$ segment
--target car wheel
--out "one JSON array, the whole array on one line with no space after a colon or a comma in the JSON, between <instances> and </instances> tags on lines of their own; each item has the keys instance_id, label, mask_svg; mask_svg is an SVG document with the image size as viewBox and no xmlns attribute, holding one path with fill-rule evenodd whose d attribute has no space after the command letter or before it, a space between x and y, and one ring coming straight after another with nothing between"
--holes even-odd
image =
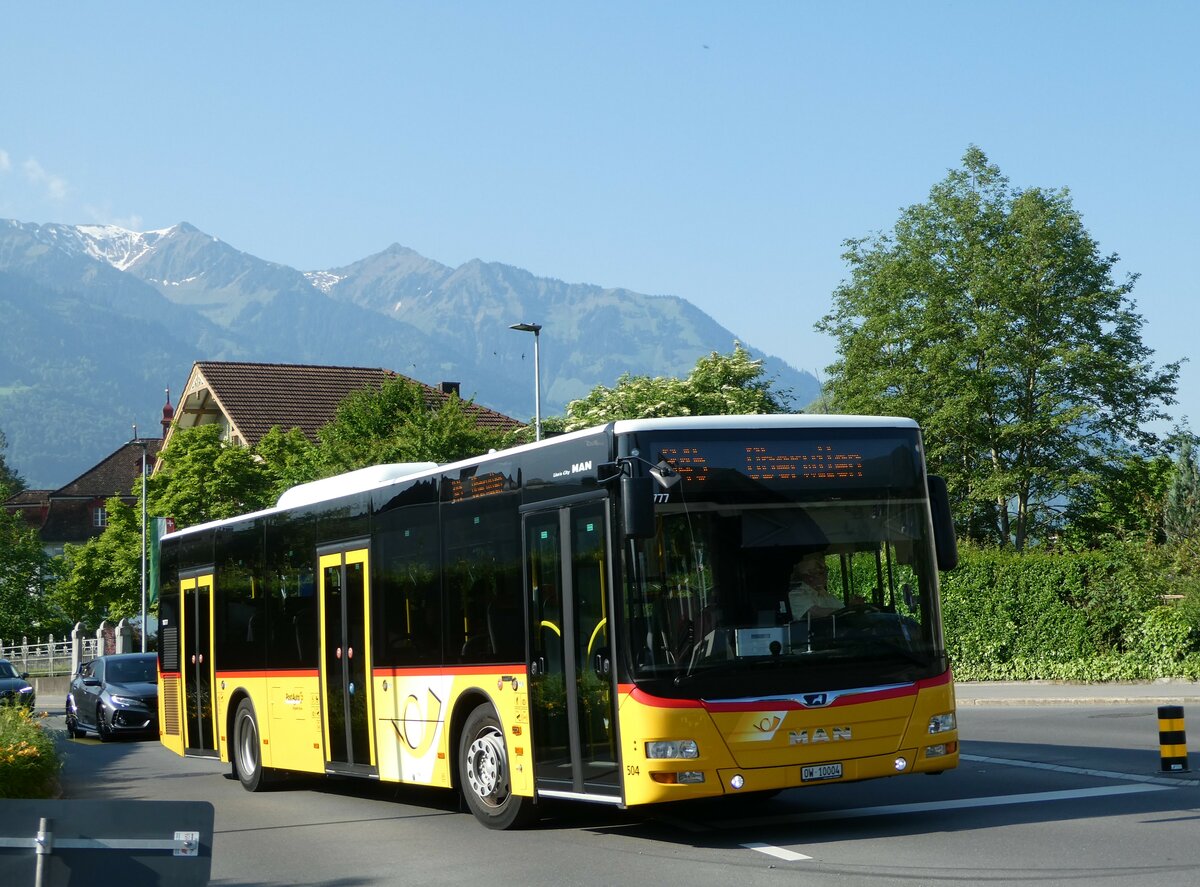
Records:
<instances>
[{"instance_id":1,"label":"car wheel","mask_svg":"<svg viewBox=\"0 0 1200 887\"><path fill-rule=\"evenodd\" d=\"M82 736L84 731L79 727L72 700L69 696L66 701L65 712L66 732L68 736L73 739Z\"/></svg>"},{"instance_id":2,"label":"car wheel","mask_svg":"<svg viewBox=\"0 0 1200 887\"><path fill-rule=\"evenodd\" d=\"M114 735L107 719L106 708L102 705L97 706L96 719L97 732L99 739L103 742L108 742L114 739Z\"/></svg>"},{"instance_id":3,"label":"car wheel","mask_svg":"<svg viewBox=\"0 0 1200 887\"><path fill-rule=\"evenodd\" d=\"M270 775L262 764L261 751L261 742L252 701L244 698L239 705L235 714L233 734L234 739L231 756L237 776L247 791L256 792L268 789L272 781Z\"/></svg>"},{"instance_id":4,"label":"car wheel","mask_svg":"<svg viewBox=\"0 0 1200 887\"><path fill-rule=\"evenodd\" d=\"M512 794L507 757L507 751L500 723L491 705L483 704L475 708L468 717L460 737L458 759L459 783L469 808L479 821L489 828L500 829L518 828L532 821L536 815L532 799Z\"/></svg>"}]
</instances>

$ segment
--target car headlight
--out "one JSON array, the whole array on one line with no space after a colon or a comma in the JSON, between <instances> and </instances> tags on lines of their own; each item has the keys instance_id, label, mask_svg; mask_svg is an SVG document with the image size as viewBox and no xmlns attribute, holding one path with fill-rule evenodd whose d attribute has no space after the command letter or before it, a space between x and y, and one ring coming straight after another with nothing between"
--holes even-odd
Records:
<instances>
[{"instance_id":1,"label":"car headlight","mask_svg":"<svg viewBox=\"0 0 1200 887\"><path fill-rule=\"evenodd\" d=\"M111 695L110 698L114 704L125 706L133 706L140 705L140 700L134 697L130 697L118 695Z\"/></svg>"}]
</instances>

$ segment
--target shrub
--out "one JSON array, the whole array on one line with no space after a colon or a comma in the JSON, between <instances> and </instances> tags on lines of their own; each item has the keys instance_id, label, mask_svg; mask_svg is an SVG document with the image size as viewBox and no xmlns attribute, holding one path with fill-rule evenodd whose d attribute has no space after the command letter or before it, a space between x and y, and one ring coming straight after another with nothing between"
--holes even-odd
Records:
<instances>
[{"instance_id":1,"label":"shrub","mask_svg":"<svg viewBox=\"0 0 1200 887\"><path fill-rule=\"evenodd\" d=\"M52 737L43 727L40 716L34 715L21 706L0 705L0 798L51 798L58 790L58 777L61 766Z\"/></svg>"},{"instance_id":2,"label":"shrub","mask_svg":"<svg viewBox=\"0 0 1200 887\"><path fill-rule=\"evenodd\" d=\"M1024 554L963 546L958 570L943 575L942 596L947 648L957 677L970 680L1142 680L1163 677L1200 677L1200 596L1187 583L1196 584L1193 577L1180 576L1171 563L1178 554L1162 548L1114 541L1102 548L1083 552L1028 551ZM1168 594L1185 595L1179 606L1162 604Z\"/></svg>"}]
</instances>

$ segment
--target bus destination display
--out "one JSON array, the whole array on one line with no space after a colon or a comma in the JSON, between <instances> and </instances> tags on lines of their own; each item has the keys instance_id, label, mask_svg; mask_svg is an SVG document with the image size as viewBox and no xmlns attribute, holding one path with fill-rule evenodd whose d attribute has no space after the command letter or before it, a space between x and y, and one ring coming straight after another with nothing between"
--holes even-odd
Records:
<instances>
[{"instance_id":1,"label":"bus destination display","mask_svg":"<svg viewBox=\"0 0 1200 887\"><path fill-rule=\"evenodd\" d=\"M667 442L654 447L656 458L666 461L689 485L702 485L732 471L754 481L787 486L832 485L861 486L865 484L882 482L890 484L911 482L912 472L903 470L912 465L913 451L908 442L892 438L831 441L744 441L736 443L716 440L709 441Z\"/></svg>"}]
</instances>

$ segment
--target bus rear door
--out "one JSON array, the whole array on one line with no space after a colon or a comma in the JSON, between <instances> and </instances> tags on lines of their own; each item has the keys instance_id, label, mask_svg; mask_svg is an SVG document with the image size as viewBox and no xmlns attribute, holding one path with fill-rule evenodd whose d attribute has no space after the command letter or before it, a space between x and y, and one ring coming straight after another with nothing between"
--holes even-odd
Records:
<instances>
[{"instance_id":1,"label":"bus rear door","mask_svg":"<svg viewBox=\"0 0 1200 887\"><path fill-rule=\"evenodd\" d=\"M214 682L212 647L212 600L213 574L210 570L180 580L182 602L180 617L183 658L181 666L185 719L185 755L215 757L219 754L216 744Z\"/></svg>"}]
</instances>

